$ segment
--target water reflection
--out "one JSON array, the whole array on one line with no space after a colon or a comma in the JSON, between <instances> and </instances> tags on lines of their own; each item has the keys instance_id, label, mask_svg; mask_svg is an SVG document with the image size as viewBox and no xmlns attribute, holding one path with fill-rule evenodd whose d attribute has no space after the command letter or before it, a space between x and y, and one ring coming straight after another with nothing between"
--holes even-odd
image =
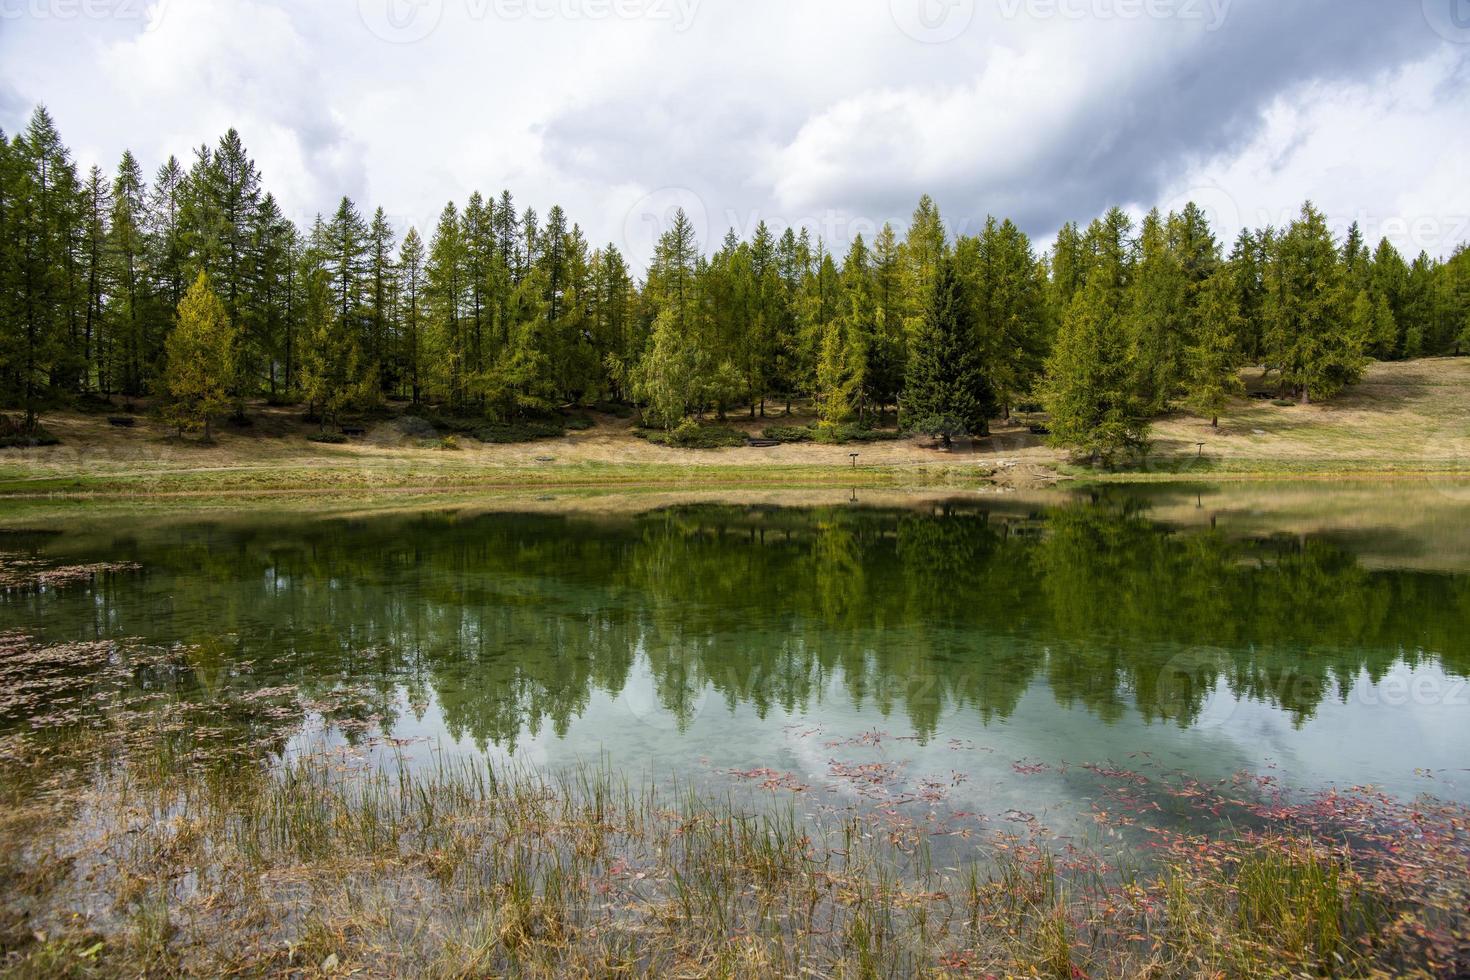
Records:
<instances>
[{"instance_id":1,"label":"water reflection","mask_svg":"<svg viewBox=\"0 0 1470 980\"><path fill-rule=\"evenodd\" d=\"M848 710L902 719L921 739L935 736L944 717L964 712L986 723L1011 718L1025 693L1043 687L1060 708L1080 707L1102 724L1128 717L1184 729L1218 724L1242 701L1274 709L1299 728L1323 706L1399 669L1432 666L1453 680L1470 673L1470 588L1464 575L1365 568L1349 549L1324 537L1294 534L1229 535L1207 527L1179 531L1155 522L1129 497L1027 512L952 501L914 509L679 507L616 521L563 516L428 514L370 520L255 522L131 529L89 549L92 560L137 562L142 573L109 576L90 588L9 594L0 604L2 624L62 640L123 636L186 644L198 685L291 683L322 693L346 681L375 688L383 713L435 701L449 735L503 748L545 730L564 737L598 692L678 731L713 704L800 716L841 701ZM22 542L33 553L66 552L64 537ZM648 690L627 690L635 670L648 677Z\"/></svg>"}]
</instances>

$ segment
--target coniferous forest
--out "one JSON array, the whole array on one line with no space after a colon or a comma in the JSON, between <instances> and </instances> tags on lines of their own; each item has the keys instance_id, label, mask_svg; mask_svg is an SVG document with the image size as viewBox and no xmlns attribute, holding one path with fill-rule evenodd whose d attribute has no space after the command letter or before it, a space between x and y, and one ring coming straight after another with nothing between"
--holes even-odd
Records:
<instances>
[{"instance_id":1,"label":"coniferous forest","mask_svg":"<svg viewBox=\"0 0 1470 980\"><path fill-rule=\"evenodd\" d=\"M1259 365L1286 398L1324 400L1357 381L1370 360L1458 354L1470 350L1470 251L1405 257L1389 241L1367 242L1356 225L1339 238L1310 202L1288 226L1251 229L1222 242L1197 206L1136 221L1118 207L1086 224L1068 223L1048 247L1032 241L1011 220L989 218L978 235L951 236L934 201L921 199L906 230L886 226L869 242L858 236L841 256L803 230L759 225L747 242L730 233L709 253L683 212L673 216L641 278L614 244L594 246L559 206L542 215L505 192L447 204L434 227L397 234L381 207L371 212L348 199L304 229L287 220L235 130L149 174L126 152L114 172L80 172L47 110L37 108L24 132L0 138L0 402L23 412L22 430L35 433L44 410L88 400L149 397L179 430L204 431L257 399L300 405L326 423L394 401L503 421L533 418L569 405L633 404L648 425L675 430L697 415L785 415L796 400L814 405L822 430L835 435L891 425L940 437L984 434L989 421L1025 404L1046 408L1053 441L1095 459L1109 459L1145 445L1150 418L1179 407L1211 419L1241 387L1240 368Z\"/></svg>"}]
</instances>

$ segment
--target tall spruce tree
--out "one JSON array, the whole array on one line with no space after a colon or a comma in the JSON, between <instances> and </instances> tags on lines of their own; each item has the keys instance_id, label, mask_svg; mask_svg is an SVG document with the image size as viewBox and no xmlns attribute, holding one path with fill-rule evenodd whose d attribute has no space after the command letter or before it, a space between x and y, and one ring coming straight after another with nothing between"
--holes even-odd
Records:
<instances>
[{"instance_id":1,"label":"tall spruce tree","mask_svg":"<svg viewBox=\"0 0 1470 980\"><path fill-rule=\"evenodd\" d=\"M982 362L973 308L952 258L944 257L939 263L926 312L911 342L903 416L905 429L937 435L947 449L956 436L988 436L988 420L994 415L997 405L992 384Z\"/></svg>"}]
</instances>

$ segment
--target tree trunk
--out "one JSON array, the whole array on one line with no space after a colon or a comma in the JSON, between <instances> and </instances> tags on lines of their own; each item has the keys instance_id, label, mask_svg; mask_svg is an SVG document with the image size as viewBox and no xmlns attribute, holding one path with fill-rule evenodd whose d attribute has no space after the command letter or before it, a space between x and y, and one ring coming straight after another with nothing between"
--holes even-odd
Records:
<instances>
[{"instance_id":1,"label":"tree trunk","mask_svg":"<svg viewBox=\"0 0 1470 980\"><path fill-rule=\"evenodd\" d=\"M1219 422L1218 420L1218 416L1214 416L1212 419L1212 428L1218 429Z\"/></svg>"}]
</instances>

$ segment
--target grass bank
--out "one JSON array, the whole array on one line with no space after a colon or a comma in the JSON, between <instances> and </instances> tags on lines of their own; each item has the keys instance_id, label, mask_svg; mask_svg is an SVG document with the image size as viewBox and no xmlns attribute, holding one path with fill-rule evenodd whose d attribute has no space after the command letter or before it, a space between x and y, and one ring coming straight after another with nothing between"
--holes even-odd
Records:
<instances>
[{"instance_id":1,"label":"grass bank","mask_svg":"<svg viewBox=\"0 0 1470 980\"><path fill-rule=\"evenodd\" d=\"M281 499L297 496L356 499L604 489L688 490L849 487L897 489L960 488L1038 489L1066 479L1093 482L1359 478L1375 480L1425 479L1450 482L1470 478L1470 358L1375 364L1363 383L1324 405L1277 404L1268 399L1242 398L1221 414L1219 427L1182 414L1155 423L1151 452L1144 461L1104 472L1077 466L1030 429L1040 418L1023 417L995 425L992 436L942 451L925 439L896 439L845 445L810 442L700 449L661 445L638 437L630 419L594 414L563 436L520 444L405 434L388 419L364 424L364 434L336 444L313 442L319 427L302 419L300 409L253 405L250 426L223 429L212 446L174 438L166 428L140 415L131 428L114 427L102 414L53 413L43 420L60 445L0 450L0 507L26 499ZM759 420L732 417L727 427L757 439L774 426L792 428L812 421L800 414ZM1246 380L1255 388L1270 383L1248 370Z\"/></svg>"}]
</instances>

